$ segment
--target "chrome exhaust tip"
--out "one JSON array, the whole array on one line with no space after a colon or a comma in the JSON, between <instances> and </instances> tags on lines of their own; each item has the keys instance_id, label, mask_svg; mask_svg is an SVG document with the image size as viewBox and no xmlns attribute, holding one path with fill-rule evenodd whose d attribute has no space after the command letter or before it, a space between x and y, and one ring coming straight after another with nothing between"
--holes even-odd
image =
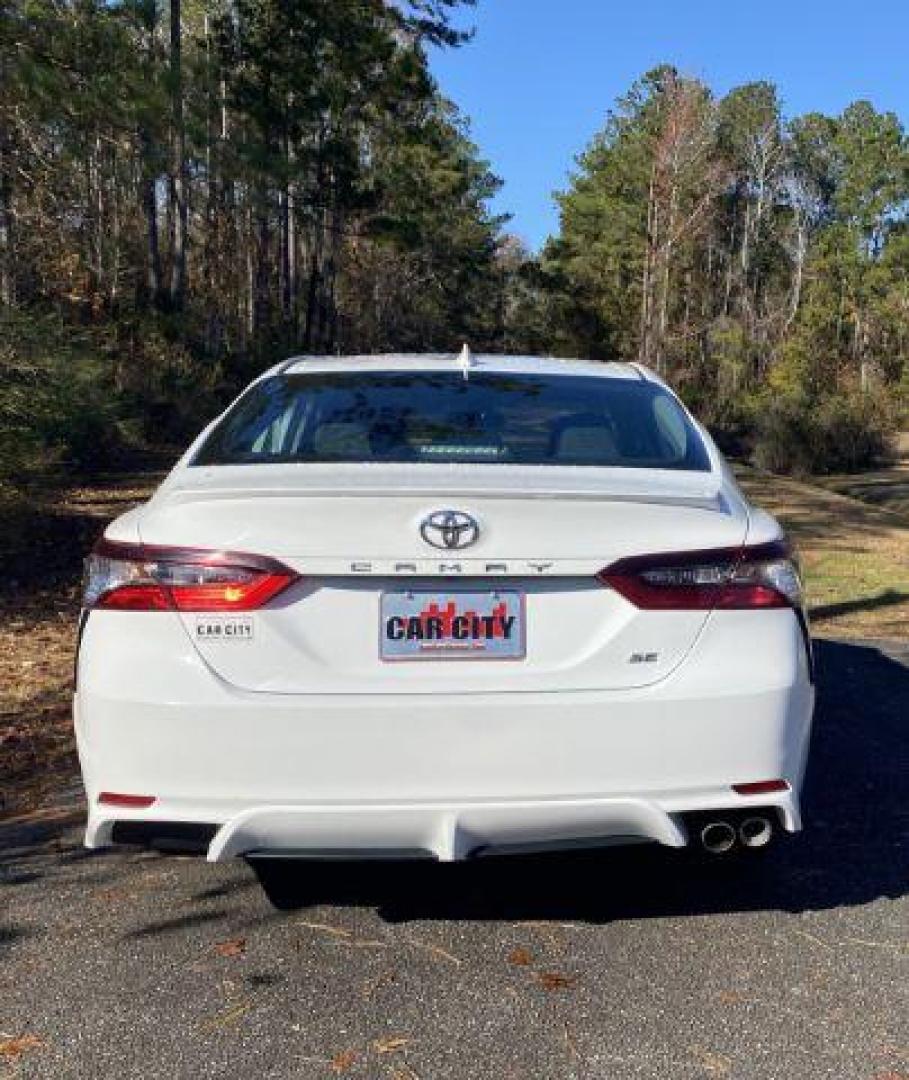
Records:
<instances>
[{"instance_id":1,"label":"chrome exhaust tip","mask_svg":"<svg viewBox=\"0 0 909 1080\"><path fill-rule=\"evenodd\" d=\"M773 824L767 816L759 815L743 819L739 827L739 839L743 846L754 849L764 847L771 841L773 834Z\"/></svg>"},{"instance_id":2,"label":"chrome exhaust tip","mask_svg":"<svg viewBox=\"0 0 909 1080\"><path fill-rule=\"evenodd\" d=\"M737 835L732 825L724 821L716 821L706 824L702 829L700 835L700 842L705 851L718 855L727 853L732 850L736 843Z\"/></svg>"}]
</instances>

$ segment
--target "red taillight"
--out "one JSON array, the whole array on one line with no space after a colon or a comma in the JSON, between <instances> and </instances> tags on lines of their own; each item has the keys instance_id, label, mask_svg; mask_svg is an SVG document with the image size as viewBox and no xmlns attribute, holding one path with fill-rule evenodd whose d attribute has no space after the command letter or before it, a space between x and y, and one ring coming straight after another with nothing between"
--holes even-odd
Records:
<instances>
[{"instance_id":1,"label":"red taillight","mask_svg":"<svg viewBox=\"0 0 909 1080\"><path fill-rule=\"evenodd\" d=\"M85 605L99 608L139 611L158 610L170 610L172 606L162 588L157 584L143 584L114 586L101 594L93 605Z\"/></svg>"},{"instance_id":2,"label":"red taillight","mask_svg":"<svg viewBox=\"0 0 909 1080\"><path fill-rule=\"evenodd\" d=\"M275 560L256 555L183 548L122 544L103 539L95 548L86 565L84 604L86 608L138 611L233 612L248 611L261 607L299 578L296 573Z\"/></svg>"},{"instance_id":3,"label":"red taillight","mask_svg":"<svg viewBox=\"0 0 909 1080\"><path fill-rule=\"evenodd\" d=\"M598 579L613 588L638 608L646 610L698 610L797 607L801 602L801 588L797 568L785 543L776 542L760 545L631 557L619 561L597 574Z\"/></svg>"},{"instance_id":4,"label":"red taillight","mask_svg":"<svg viewBox=\"0 0 909 1080\"><path fill-rule=\"evenodd\" d=\"M128 808L147 808L154 804L156 797L152 796L107 792L102 792L98 797L99 804Z\"/></svg>"},{"instance_id":5,"label":"red taillight","mask_svg":"<svg viewBox=\"0 0 909 1080\"><path fill-rule=\"evenodd\" d=\"M788 782L782 779L774 779L755 782L736 784L732 785L733 789L737 794L749 796L754 795L768 794L770 793L789 790L789 786Z\"/></svg>"}]
</instances>

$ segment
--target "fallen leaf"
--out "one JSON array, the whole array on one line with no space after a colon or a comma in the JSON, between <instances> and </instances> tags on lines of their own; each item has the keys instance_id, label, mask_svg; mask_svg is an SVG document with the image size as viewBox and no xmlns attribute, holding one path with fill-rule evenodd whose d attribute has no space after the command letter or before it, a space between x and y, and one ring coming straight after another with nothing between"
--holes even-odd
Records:
<instances>
[{"instance_id":1,"label":"fallen leaf","mask_svg":"<svg viewBox=\"0 0 909 1080\"><path fill-rule=\"evenodd\" d=\"M208 1030L228 1028L236 1026L242 1018L252 1007L251 1002L242 1002L223 1011L209 1018L203 1023L203 1027Z\"/></svg>"},{"instance_id":2,"label":"fallen leaf","mask_svg":"<svg viewBox=\"0 0 909 1080\"><path fill-rule=\"evenodd\" d=\"M571 1034L568 1024L565 1022L564 1029L564 1035L567 1050L570 1058L577 1060L580 1056L577 1046Z\"/></svg>"},{"instance_id":3,"label":"fallen leaf","mask_svg":"<svg viewBox=\"0 0 909 1080\"><path fill-rule=\"evenodd\" d=\"M909 943L901 942L878 941L853 937L845 937L842 942L867 947L889 949L898 952L909 952Z\"/></svg>"},{"instance_id":4,"label":"fallen leaf","mask_svg":"<svg viewBox=\"0 0 909 1080\"><path fill-rule=\"evenodd\" d=\"M330 1061L330 1067L336 1074L340 1074L348 1070L357 1061L357 1052L351 1049L341 1051L332 1057Z\"/></svg>"},{"instance_id":5,"label":"fallen leaf","mask_svg":"<svg viewBox=\"0 0 909 1080\"><path fill-rule=\"evenodd\" d=\"M462 962L460 959L440 946L421 941L412 937L406 938L411 944L453 964L460 966Z\"/></svg>"},{"instance_id":6,"label":"fallen leaf","mask_svg":"<svg viewBox=\"0 0 909 1080\"><path fill-rule=\"evenodd\" d=\"M302 920L298 920L297 925L319 932L325 933L335 937L348 938L353 936L352 932L348 930L327 924Z\"/></svg>"},{"instance_id":7,"label":"fallen leaf","mask_svg":"<svg viewBox=\"0 0 909 1080\"><path fill-rule=\"evenodd\" d=\"M355 947L377 947L384 948L388 947L388 943L382 940L357 937L353 931L328 924L303 920L298 920L297 925L316 932L325 934L345 944Z\"/></svg>"},{"instance_id":8,"label":"fallen leaf","mask_svg":"<svg viewBox=\"0 0 909 1080\"><path fill-rule=\"evenodd\" d=\"M698 1045L688 1047L690 1053L694 1056L705 1071L711 1075L724 1076L728 1075L732 1066L732 1060L725 1055L711 1051Z\"/></svg>"},{"instance_id":9,"label":"fallen leaf","mask_svg":"<svg viewBox=\"0 0 909 1080\"><path fill-rule=\"evenodd\" d=\"M398 1052L406 1047L410 1041L408 1037L398 1036L391 1036L374 1040L373 1046L376 1052L381 1055Z\"/></svg>"},{"instance_id":10,"label":"fallen leaf","mask_svg":"<svg viewBox=\"0 0 909 1080\"><path fill-rule=\"evenodd\" d=\"M395 982L397 976L394 971L387 971L382 973L378 976L364 981L362 989L362 996L367 998L380 989Z\"/></svg>"},{"instance_id":11,"label":"fallen leaf","mask_svg":"<svg viewBox=\"0 0 909 1080\"><path fill-rule=\"evenodd\" d=\"M226 957L236 957L244 954L246 950L246 941L241 937L236 939L231 939L216 943L213 950L221 956Z\"/></svg>"},{"instance_id":12,"label":"fallen leaf","mask_svg":"<svg viewBox=\"0 0 909 1080\"><path fill-rule=\"evenodd\" d=\"M27 1052L42 1047L43 1041L32 1033L19 1036L0 1037L0 1058L9 1060L17 1059Z\"/></svg>"},{"instance_id":13,"label":"fallen leaf","mask_svg":"<svg viewBox=\"0 0 909 1080\"><path fill-rule=\"evenodd\" d=\"M507 958L509 963L516 966L529 966L533 960L531 954L527 949L519 947L511 951Z\"/></svg>"},{"instance_id":14,"label":"fallen leaf","mask_svg":"<svg viewBox=\"0 0 909 1080\"><path fill-rule=\"evenodd\" d=\"M806 931L798 930L791 931L796 935L809 941L816 946L826 951L833 951L830 945L815 935Z\"/></svg>"},{"instance_id":15,"label":"fallen leaf","mask_svg":"<svg viewBox=\"0 0 909 1080\"><path fill-rule=\"evenodd\" d=\"M124 889L116 887L105 888L98 890L95 894L97 899L107 902L118 902L127 899L129 894Z\"/></svg>"},{"instance_id":16,"label":"fallen leaf","mask_svg":"<svg viewBox=\"0 0 909 1080\"><path fill-rule=\"evenodd\" d=\"M536 979L546 991L550 991L564 989L570 986L574 981L573 977L555 972L543 971L536 973Z\"/></svg>"}]
</instances>

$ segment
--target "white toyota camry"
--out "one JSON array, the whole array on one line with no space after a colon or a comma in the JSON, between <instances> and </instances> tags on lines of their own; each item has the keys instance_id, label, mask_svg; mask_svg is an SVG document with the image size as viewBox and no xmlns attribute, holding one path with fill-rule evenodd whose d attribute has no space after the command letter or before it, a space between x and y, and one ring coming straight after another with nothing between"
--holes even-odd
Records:
<instances>
[{"instance_id":1,"label":"white toyota camry","mask_svg":"<svg viewBox=\"0 0 909 1080\"><path fill-rule=\"evenodd\" d=\"M641 841L722 851L764 846L776 832L800 829L799 799L814 702L812 662L796 567L776 520L748 504L708 434L659 378L639 366L468 354L297 359L264 373L198 437L149 502L112 522L88 560L78 656L75 723L88 803L87 846L131 841L225 857L420 856L452 861L485 852Z\"/></svg>"}]
</instances>

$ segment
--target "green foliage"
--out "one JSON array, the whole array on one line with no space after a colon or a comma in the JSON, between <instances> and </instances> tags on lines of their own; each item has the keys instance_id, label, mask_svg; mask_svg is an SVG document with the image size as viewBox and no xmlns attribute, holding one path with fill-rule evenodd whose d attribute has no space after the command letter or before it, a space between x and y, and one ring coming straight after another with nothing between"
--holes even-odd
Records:
<instances>
[{"instance_id":1,"label":"green foliage","mask_svg":"<svg viewBox=\"0 0 909 1080\"><path fill-rule=\"evenodd\" d=\"M84 475L127 467L150 448L183 444L223 407L248 374L238 361L235 368L205 365L201 344L195 354L182 337L186 329L172 316L148 316L97 326L76 326L56 312L31 310L0 317L0 482L24 485L32 474L52 470Z\"/></svg>"},{"instance_id":2,"label":"green foliage","mask_svg":"<svg viewBox=\"0 0 909 1080\"><path fill-rule=\"evenodd\" d=\"M834 118L813 113L787 121L772 83L750 82L717 99L706 84L665 65L644 74L608 113L603 129L577 158L567 190L559 195L560 230L537 256L526 251L488 207L500 184L472 142L466 120L440 95L430 72L426 47L456 47L470 35L455 22L470 0L213 0L14 0L0 8L0 470L15 477L44 462L90 469L114 462L143 441L183 441L253 373L292 353L474 348L642 361L668 376L732 447L755 438L763 460L798 469L822 465L822 451L849 468L868 458L909 396L909 145L899 118L859 101Z\"/></svg>"},{"instance_id":3,"label":"green foliage","mask_svg":"<svg viewBox=\"0 0 909 1080\"><path fill-rule=\"evenodd\" d=\"M104 355L109 346L101 335L75 332L53 315L36 315L4 317L0 323L0 421L0 481L16 483L36 471L56 464L79 472L115 467L128 456L130 445Z\"/></svg>"},{"instance_id":4,"label":"green foliage","mask_svg":"<svg viewBox=\"0 0 909 1080\"><path fill-rule=\"evenodd\" d=\"M767 397L756 415L754 459L758 466L774 472L799 475L856 471L870 466L885 455L893 428L892 410L886 396L853 391L845 394L826 394L815 400L793 395Z\"/></svg>"},{"instance_id":5,"label":"green foliage","mask_svg":"<svg viewBox=\"0 0 909 1080\"><path fill-rule=\"evenodd\" d=\"M15 477L39 466L94 468L113 463L133 442L183 440L262 367L294 353L459 346L465 337L479 347L500 339L506 277L499 266L500 226L486 205L499 183L470 140L465 120L438 93L429 69L426 47L456 47L470 35L453 21L473 0L241 0L186 0L15 0L0 7L0 308L4 320L0 394L0 470Z\"/></svg>"},{"instance_id":6,"label":"green foliage","mask_svg":"<svg viewBox=\"0 0 909 1080\"><path fill-rule=\"evenodd\" d=\"M828 467L856 468L882 450L886 425L904 403L909 375L909 141L898 118L861 101L836 118L812 114L786 121L775 86L764 81L742 85L717 101L702 83L662 67L644 77L622 98L579 161L567 191L560 195L561 229L544 251L543 264L560 301L549 303L577 352L640 361L668 375L729 446L742 447L755 435L762 462L799 470Z\"/></svg>"},{"instance_id":7,"label":"green foliage","mask_svg":"<svg viewBox=\"0 0 909 1080\"><path fill-rule=\"evenodd\" d=\"M346 351L454 349L467 339L478 349L490 344L501 321L502 284L498 270L500 221L489 214L485 205L501 184L481 159L453 105L436 98L403 116L377 137L369 170L365 175L376 210L365 216L363 230L351 251L339 304L341 319L339 346Z\"/></svg>"}]
</instances>

